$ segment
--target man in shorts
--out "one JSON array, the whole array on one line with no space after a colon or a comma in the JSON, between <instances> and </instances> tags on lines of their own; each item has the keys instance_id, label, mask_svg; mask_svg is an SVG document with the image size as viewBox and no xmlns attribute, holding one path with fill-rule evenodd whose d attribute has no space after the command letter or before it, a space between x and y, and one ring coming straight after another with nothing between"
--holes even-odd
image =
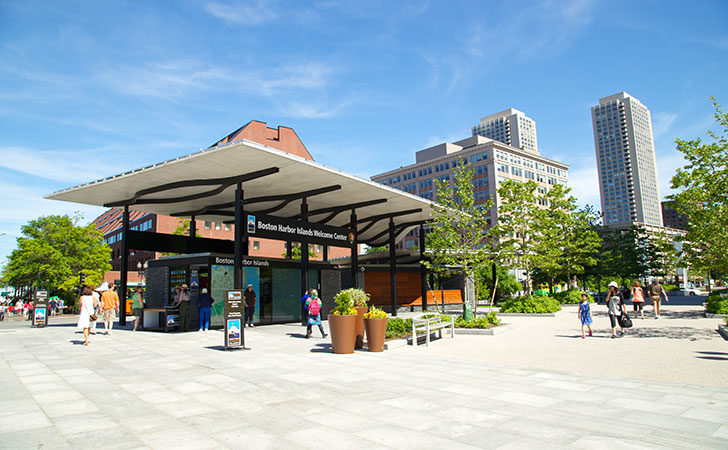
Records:
<instances>
[{"instance_id":1,"label":"man in shorts","mask_svg":"<svg viewBox=\"0 0 728 450\"><path fill-rule=\"evenodd\" d=\"M659 319L660 315L661 297L663 294L666 301L669 302L668 296L666 291L662 285L662 279L655 280L649 287L648 291L655 315L655 319Z\"/></svg>"},{"instance_id":2,"label":"man in shorts","mask_svg":"<svg viewBox=\"0 0 728 450\"><path fill-rule=\"evenodd\" d=\"M119 304L119 298L117 294L114 290L114 286L112 282L109 285L109 289L104 291L101 295L101 301L103 312L102 312L105 328L105 334L110 335L112 330L113 324L116 318L116 312L118 312Z\"/></svg>"}]
</instances>

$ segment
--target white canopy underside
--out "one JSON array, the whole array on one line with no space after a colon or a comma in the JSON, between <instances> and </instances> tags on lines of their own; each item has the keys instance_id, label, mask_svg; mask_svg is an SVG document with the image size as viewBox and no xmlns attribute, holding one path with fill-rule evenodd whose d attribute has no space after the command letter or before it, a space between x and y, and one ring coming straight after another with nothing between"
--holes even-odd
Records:
<instances>
[{"instance_id":1,"label":"white canopy underside","mask_svg":"<svg viewBox=\"0 0 728 450\"><path fill-rule=\"evenodd\" d=\"M407 223L429 220L432 216L431 201L309 161L299 157L246 140L241 140L222 146L208 149L172 160L53 193L45 198L85 204L103 206L132 199L142 190L176 182L233 177L271 168L279 168L278 172L242 183L245 199L277 195L287 195L340 184L340 189L307 198L308 210L312 211L380 199L387 199L382 203L356 208L357 219L417 209L422 211L394 217L395 226ZM206 197L167 203L129 204L130 209L164 215L173 215L185 212L199 211L214 205L234 202L236 185L232 184L219 193ZM180 187L137 197L142 200L177 198L211 191L220 185ZM358 236L359 242L382 246L388 239L389 218L377 222ZM331 212L309 216L308 221L349 228L350 214L349 209L324 222ZM300 214L301 200L295 200L271 214L280 217L292 217ZM246 204L245 212L261 212L281 204L281 200ZM233 220L232 216L212 213L198 213L195 219L221 222ZM397 239L418 225L412 225L397 231ZM233 213L234 207L215 208ZM370 222L362 222L358 226L359 231Z\"/></svg>"}]
</instances>

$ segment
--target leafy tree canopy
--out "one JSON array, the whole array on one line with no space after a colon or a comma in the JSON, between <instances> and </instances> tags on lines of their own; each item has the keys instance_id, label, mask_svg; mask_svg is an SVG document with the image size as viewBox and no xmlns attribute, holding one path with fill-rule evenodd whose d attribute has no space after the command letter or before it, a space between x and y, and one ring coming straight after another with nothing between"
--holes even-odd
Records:
<instances>
[{"instance_id":1,"label":"leafy tree canopy","mask_svg":"<svg viewBox=\"0 0 728 450\"><path fill-rule=\"evenodd\" d=\"M95 284L100 282L104 273L111 270L110 258L111 251L104 241L100 232L91 224L84 226L77 225L82 218L78 215L51 215L32 220L21 228L22 235L17 240L17 249L12 251L2 277L10 284L16 286L38 286L54 291L61 290L70 291L78 284L80 272L84 272L87 284Z\"/></svg>"},{"instance_id":2,"label":"leafy tree canopy","mask_svg":"<svg viewBox=\"0 0 728 450\"><path fill-rule=\"evenodd\" d=\"M679 192L670 196L678 210L688 217L689 227L683 247L684 256L689 264L697 270L706 271L728 272L728 226L728 150L728 114L723 112L715 98L711 97L715 111L714 116L722 134L707 131L713 142L704 144L700 138L688 141L676 139L677 149L684 157L686 165L678 170L671 180L671 187Z\"/></svg>"}]
</instances>

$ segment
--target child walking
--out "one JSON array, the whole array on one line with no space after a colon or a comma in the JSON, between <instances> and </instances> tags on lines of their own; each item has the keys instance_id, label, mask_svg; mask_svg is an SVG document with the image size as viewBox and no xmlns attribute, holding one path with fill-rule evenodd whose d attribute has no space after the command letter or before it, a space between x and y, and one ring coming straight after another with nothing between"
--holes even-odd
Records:
<instances>
[{"instance_id":1,"label":"child walking","mask_svg":"<svg viewBox=\"0 0 728 450\"><path fill-rule=\"evenodd\" d=\"M323 337L327 337L327 335L324 331L321 320L320 314L322 306L322 302L318 297L316 290L311 290L309 298L305 300L305 306L308 311L307 320L307 332L305 337L309 339L312 333L312 325L317 325Z\"/></svg>"},{"instance_id":2,"label":"child walking","mask_svg":"<svg viewBox=\"0 0 728 450\"><path fill-rule=\"evenodd\" d=\"M581 323L582 339L586 339L584 326L588 328L590 338L592 335L591 324L593 322L590 309L590 305L588 295L585 293L581 293L581 301L579 304L579 314Z\"/></svg>"}]
</instances>

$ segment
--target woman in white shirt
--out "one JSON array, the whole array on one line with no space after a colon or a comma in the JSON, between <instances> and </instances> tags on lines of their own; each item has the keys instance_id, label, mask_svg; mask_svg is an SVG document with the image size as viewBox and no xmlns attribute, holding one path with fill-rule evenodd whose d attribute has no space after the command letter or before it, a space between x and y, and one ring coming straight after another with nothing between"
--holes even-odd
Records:
<instances>
[{"instance_id":1,"label":"woman in white shirt","mask_svg":"<svg viewBox=\"0 0 728 450\"><path fill-rule=\"evenodd\" d=\"M85 286L82 291L82 294L79 299L79 315L78 328L83 330L85 340L84 345L88 347L89 341L89 335L91 323L90 316L95 313L95 309L98 305L97 302L93 296L91 287Z\"/></svg>"}]
</instances>

